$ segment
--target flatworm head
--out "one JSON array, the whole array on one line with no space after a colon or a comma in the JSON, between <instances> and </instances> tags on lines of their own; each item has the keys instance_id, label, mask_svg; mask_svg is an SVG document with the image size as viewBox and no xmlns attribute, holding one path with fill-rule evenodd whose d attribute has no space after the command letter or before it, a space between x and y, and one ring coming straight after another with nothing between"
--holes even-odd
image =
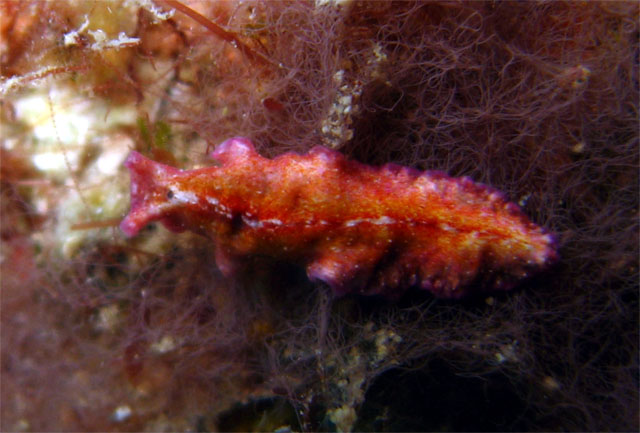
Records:
<instances>
[{"instance_id":1,"label":"flatworm head","mask_svg":"<svg viewBox=\"0 0 640 433\"><path fill-rule=\"evenodd\" d=\"M441 172L424 172L391 164L378 168L347 160L341 153L318 146L304 155L287 153L272 160L260 157L249 140L238 137L223 142L212 154L220 166L184 171L156 163L134 152L126 162L131 174L131 211L120 225L126 234L132 235L149 222L159 220L174 232L187 229L209 237L216 242L216 263L225 274L232 275L237 264L250 255L260 255L293 261L305 266L309 279L323 281L337 293L380 294L389 297L399 296L407 287L421 287L440 297L458 298L473 290L510 288L520 279L554 261L556 254L553 237L528 219L515 204L506 201L500 192L465 178L454 179Z\"/></svg>"},{"instance_id":2,"label":"flatworm head","mask_svg":"<svg viewBox=\"0 0 640 433\"><path fill-rule=\"evenodd\" d=\"M131 211L123 220L120 225L121 230L128 236L134 236L148 223L155 220L162 220L170 226L176 232L184 229L180 226L172 226L171 221L171 207L173 196L171 185L177 181L180 175L181 171L175 168L153 161L134 151L130 154L125 162L125 166L129 169L131 180L130 194L131 198Z\"/></svg>"}]
</instances>

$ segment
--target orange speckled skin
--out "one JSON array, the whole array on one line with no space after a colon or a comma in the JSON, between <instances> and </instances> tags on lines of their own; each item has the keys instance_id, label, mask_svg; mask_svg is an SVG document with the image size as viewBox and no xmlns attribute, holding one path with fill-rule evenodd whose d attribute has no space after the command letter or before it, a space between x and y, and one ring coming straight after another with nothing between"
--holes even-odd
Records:
<instances>
[{"instance_id":1,"label":"orange speckled skin","mask_svg":"<svg viewBox=\"0 0 640 433\"><path fill-rule=\"evenodd\" d=\"M216 262L224 274L231 275L238 259L256 254L294 261L305 266L309 277L326 283L338 294L350 293L373 294L396 297L409 287L423 287L439 297L457 298L475 290L510 288L517 281L554 260L556 255L553 237L528 219L515 204L505 201L501 193L465 178L454 179L440 172L423 172L391 164L378 168L348 160L337 152L319 146L304 155L289 153L270 160L259 156L249 140L239 137L224 141L212 154L220 166L185 171L157 163L133 151L125 163L131 173L131 211L121 223L122 230L131 237L152 220L160 220L173 231L192 230L216 241Z\"/></svg>"}]
</instances>

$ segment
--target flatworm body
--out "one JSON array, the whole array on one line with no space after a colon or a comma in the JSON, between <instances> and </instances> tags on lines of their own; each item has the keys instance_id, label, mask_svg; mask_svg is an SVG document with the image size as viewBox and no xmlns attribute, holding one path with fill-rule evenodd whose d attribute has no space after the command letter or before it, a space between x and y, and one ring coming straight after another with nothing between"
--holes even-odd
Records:
<instances>
[{"instance_id":1,"label":"flatworm body","mask_svg":"<svg viewBox=\"0 0 640 433\"><path fill-rule=\"evenodd\" d=\"M506 201L501 193L489 187L472 182L469 178L452 178L440 172L423 172L391 164L376 168L348 160L340 153L318 146L304 155L289 153L270 159L261 157L248 139L237 137L223 142L212 154L220 166L189 170L181 170L157 163L133 151L125 163L131 174L131 210L120 225L124 233L131 237L151 221L158 220L173 231L191 230L215 240L217 266L229 276L239 261L253 254L294 261L304 266L310 279L324 281L336 294L355 293L397 297L408 287L423 287L439 297L457 298L475 290L510 288L520 279L557 258L553 237L528 219L515 204Z\"/></svg>"}]
</instances>

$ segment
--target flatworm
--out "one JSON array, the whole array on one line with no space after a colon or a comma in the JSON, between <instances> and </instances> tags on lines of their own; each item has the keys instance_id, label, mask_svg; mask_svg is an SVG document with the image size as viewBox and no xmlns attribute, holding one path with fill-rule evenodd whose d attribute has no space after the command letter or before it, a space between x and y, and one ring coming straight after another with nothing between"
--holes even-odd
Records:
<instances>
[{"instance_id":1,"label":"flatworm","mask_svg":"<svg viewBox=\"0 0 640 433\"><path fill-rule=\"evenodd\" d=\"M406 288L419 287L430 291L437 297L458 298L473 291L512 288L517 281L556 260L554 237L529 220L518 206L505 200L500 192L465 178L452 178L440 172L417 170L392 164L374 167L346 159L342 154L319 146L304 154L289 153L270 159L260 156L247 138L236 137L223 142L211 153L220 165L192 170L182 170L155 162L133 151L125 162L131 174L131 211L119 225L126 235L133 236L148 223L158 220L174 232L190 230L215 240L216 264L225 275L232 275L240 260L252 255L263 255L304 265L309 279L323 281L336 293L378 294L391 298L399 296Z\"/></svg>"}]
</instances>

